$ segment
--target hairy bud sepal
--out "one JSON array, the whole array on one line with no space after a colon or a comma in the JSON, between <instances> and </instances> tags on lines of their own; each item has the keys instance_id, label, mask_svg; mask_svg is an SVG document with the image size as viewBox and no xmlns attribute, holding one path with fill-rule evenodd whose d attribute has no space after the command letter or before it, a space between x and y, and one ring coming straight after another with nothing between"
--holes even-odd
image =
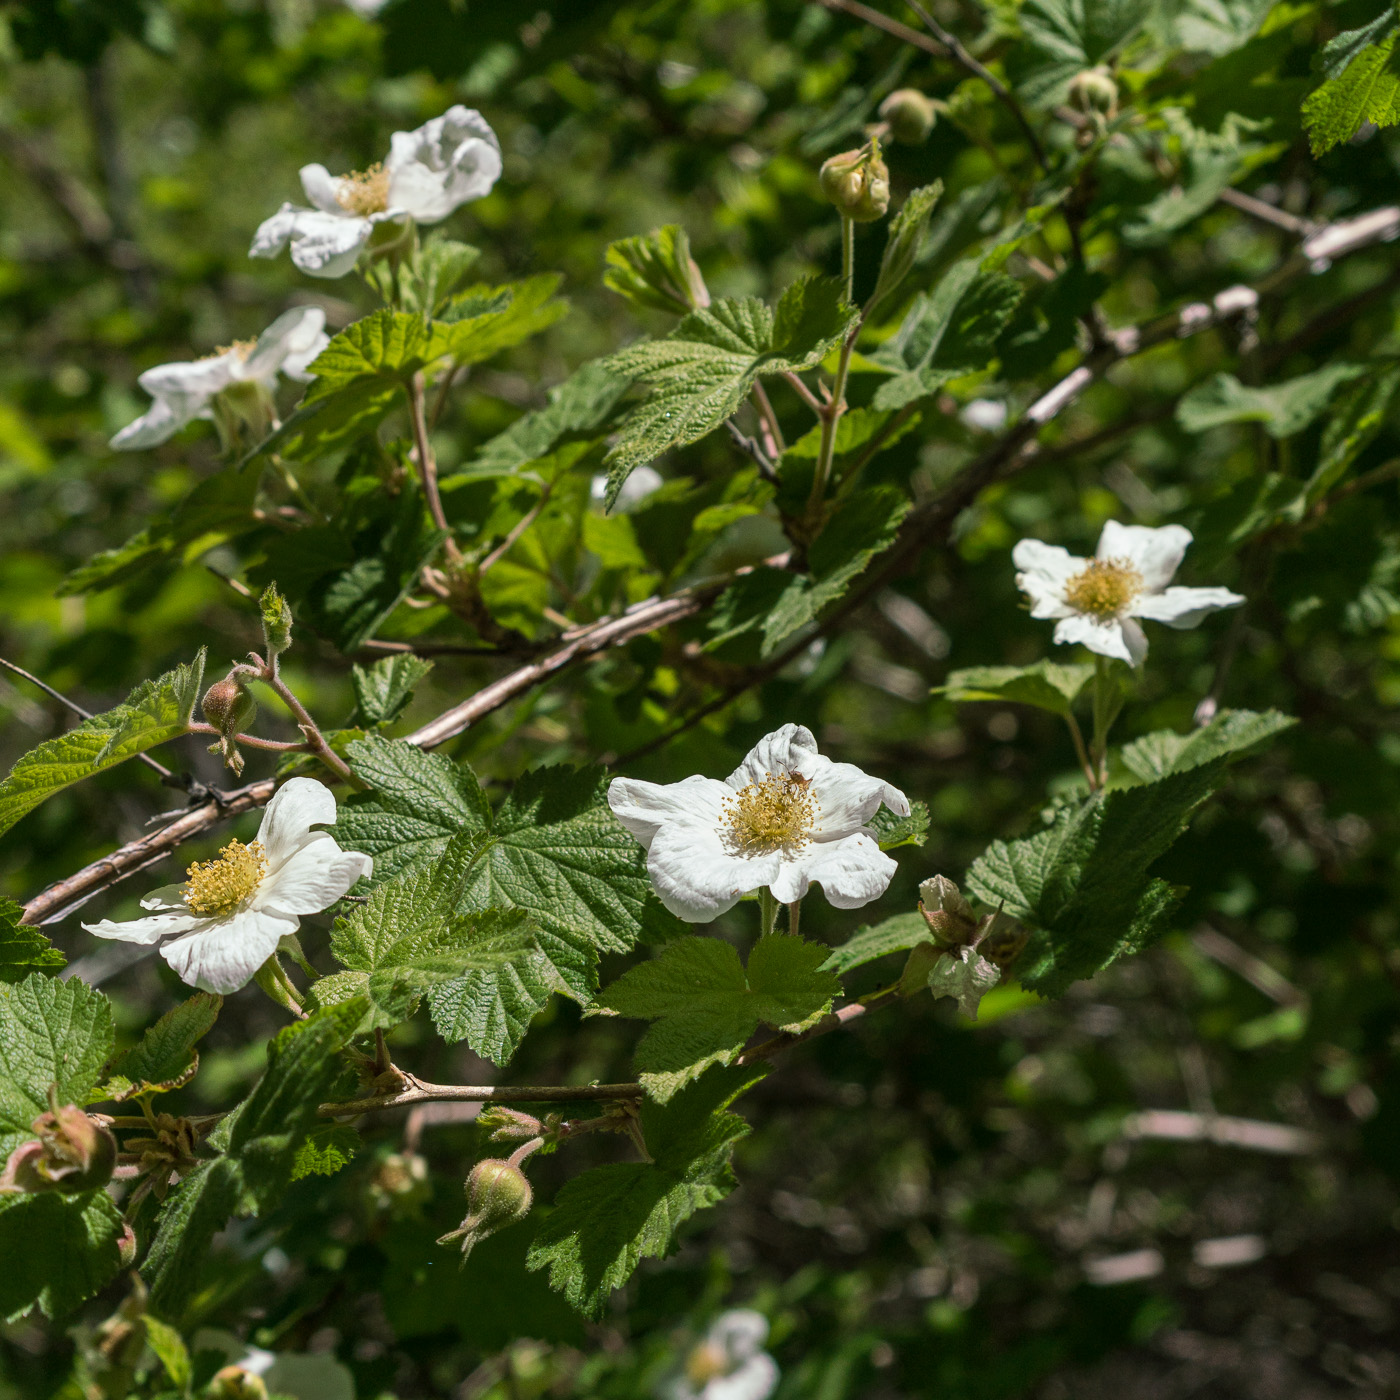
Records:
<instances>
[{"instance_id":1,"label":"hairy bud sepal","mask_svg":"<svg viewBox=\"0 0 1400 1400\"><path fill-rule=\"evenodd\" d=\"M62 1194L79 1194L106 1186L116 1165L117 1145L111 1131L74 1105L58 1106L51 1096L51 1109L34 1120L31 1127L37 1138L21 1144L12 1152L0 1177L0 1191L30 1193L56 1191Z\"/></svg>"},{"instance_id":2,"label":"hairy bud sepal","mask_svg":"<svg viewBox=\"0 0 1400 1400\"><path fill-rule=\"evenodd\" d=\"M290 607L272 582L266 587L259 600L267 660L271 663L291 646L293 617Z\"/></svg>"},{"instance_id":3,"label":"hairy bud sepal","mask_svg":"<svg viewBox=\"0 0 1400 1400\"><path fill-rule=\"evenodd\" d=\"M890 93L881 104L879 110L880 117L889 124L891 136L899 143L914 145L925 142L936 124L937 110L935 102L917 89L903 88Z\"/></svg>"},{"instance_id":4,"label":"hairy bud sepal","mask_svg":"<svg viewBox=\"0 0 1400 1400\"><path fill-rule=\"evenodd\" d=\"M919 910L939 946L944 948L963 946L973 942L977 931L977 919L971 906L954 881L942 875L936 875L921 882Z\"/></svg>"},{"instance_id":5,"label":"hairy bud sepal","mask_svg":"<svg viewBox=\"0 0 1400 1400\"><path fill-rule=\"evenodd\" d=\"M223 1368L215 1374L204 1394L207 1400L268 1400L268 1392L265 1382L258 1376L237 1365L231 1365Z\"/></svg>"},{"instance_id":6,"label":"hairy bud sepal","mask_svg":"<svg viewBox=\"0 0 1400 1400\"><path fill-rule=\"evenodd\" d=\"M458 1229L439 1238L438 1244L460 1242L463 1264L475 1245L492 1234L525 1218L533 1204L533 1192L526 1177L519 1167L500 1159L484 1159L473 1168L464 1185L468 1203L468 1212Z\"/></svg>"},{"instance_id":7,"label":"hairy bud sepal","mask_svg":"<svg viewBox=\"0 0 1400 1400\"><path fill-rule=\"evenodd\" d=\"M830 158L822 165L819 178L824 195L844 217L856 222L871 222L882 218L888 210L890 195L888 167L880 156L878 140L873 138L869 146L839 154Z\"/></svg>"},{"instance_id":8,"label":"hairy bud sepal","mask_svg":"<svg viewBox=\"0 0 1400 1400\"><path fill-rule=\"evenodd\" d=\"M542 1135L546 1127L541 1120L529 1114L500 1105L491 1105L482 1111L477 1120L480 1127L488 1131L492 1141L523 1141Z\"/></svg>"}]
</instances>

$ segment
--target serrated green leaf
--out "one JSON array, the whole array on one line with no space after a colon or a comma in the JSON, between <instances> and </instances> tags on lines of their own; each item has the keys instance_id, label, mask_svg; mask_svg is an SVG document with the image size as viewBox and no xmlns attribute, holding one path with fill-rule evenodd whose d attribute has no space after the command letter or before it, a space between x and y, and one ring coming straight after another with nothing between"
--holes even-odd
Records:
<instances>
[{"instance_id":1,"label":"serrated green leaf","mask_svg":"<svg viewBox=\"0 0 1400 1400\"><path fill-rule=\"evenodd\" d=\"M49 1087L54 1085L58 1104L85 1104L112 1049L114 1034L111 1004L100 992L77 979L62 981L35 972L15 986L0 985L0 1162L31 1135L32 1120L48 1110Z\"/></svg>"},{"instance_id":2,"label":"serrated green leaf","mask_svg":"<svg viewBox=\"0 0 1400 1400\"><path fill-rule=\"evenodd\" d=\"M206 652L202 647L192 664L182 664L154 681L143 682L119 706L85 720L64 734L44 742L20 758L0 787L0 834L9 829L27 813L60 790L181 735L187 731L200 690Z\"/></svg>"},{"instance_id":3,"label":"serrated green leaf","mask_svg":"<svg viewBox=\"0 0 1400 1400\"><path fill-rule=\"evenodd\" d=\"M1048 828L1024 840L994 842L967 872L967 889L976 897L1037 929L1012 971L1023 985L1047 997L1061 995L1074 980L1090 977L1120 957L1139 950L1160 932L1179 895L1161 881L1149 879L1149 868L1182 834L1195 810L1208 798L1221 779L1226 760L1217 758L1151 783L1101 793L1083 802L1061 807Z\"/></svg>"},{"instance_id":4,"label":"serrated green leaf","mask_svg":"<svg viewBox=\"0 0 1400 1400\"><path fill-rule=\"evenodd\" d=\"M1121 756L1124 766L1139 779L1149 782L1224 758L1232 761L1249 753L1297 723L1295 719L1275 711L1258 712L1224 710L1207 724L1184 735L1168 730L1151 733L1122 747Z\"/></svg>"},{"instance_id":5,"label":"serrated green leaf","mask_svg":"<svg viewBox=\"0 0 1400 1400\"><path fill-rule=\"evenodd\" d=\"M932 212L942 194L943 184L940 179L911 191L898 213L891 221L875 289L865 306L865 317L871 318L883 303L896 292L913 266L920 245L925 237Z\"/></svg>"},{"instance_id":6,"label":"serrated green leaf","mask_svg":"<svg viewBox=\"0 0 1400 1400\"><path fill-rule=\"evenodd\" d=\"M890 954L907 951L921 944L935 942L927 923L919 913L894 916L874 926L862 926L848 941L832 951L822 965L823 969L841 975Z\"/></svg>"},{"instance_id":7,"label":"serrated green leaf","mask_svg":"<svg viewBox=\"0 0 1400 1400\"><path fill-rule=\"evenodd\" d=\"M677 315L704 308L710 304L710 298L701 275L691 256L688 235L677 225L668 225L647 235L625 238L609 244L605 256L604 285L634 304Z\"/></svg>"},{"instance_id":8,"label":"serrated green leaf","mask_svg":"<svg viewBox=\"0 0 1400 1400\"><path fill-rule=\"evenodd\" d=\"M746 970L731 945L718 939L691 937L668 945L657 958L634 967L597 997L594 1008L655 1022L638 1047L636 1058L641 1081L650 1096L663 1104L714 1064L731 1065L761 1022L789 1030L800 1030L825 1013L840 990L840 981L822 966L828 950L820 945L784 935L768 935L754 947Z\"/></svg>"},{"instance_id":9,"label":"serrated green leaf","mask_svg":"<svg viewBox=\"0 0 1400 1400\"><path fill-rule=\"evenodd\" d=\"M0 1196L0 1258L5 1261L0 1273L0 1320L13 1321L37 1304L44 1316L58 1320L70 1313L110 1282L120 1266L118 1244L123 1228L121 1213L105 1191L97 1190L70 1197L54 1193Z\"/></svg>"},{"instance_id":10,"label":"serrated green leaf","mask_svg":"<svg viewBox=\"0 0 1400 1400\"><path fill-rule=\"evenodd\" d=\"M192 1078L198 1067L197 1043L214 1025L222 1005L222 996L201 992L166 1012L144 1035L141 1040L113 1063L111 1072L125 1082L120 1085L109 1084L97 1091L102 1097L92 1102L113 1099L119 1101L150 1092L176 1087Z\"/></svg>"},{"instance_id":11,"label":"serrated green leaf","mask_svg":"<svg viewBox=\"0 0 1400 1400\"><path fill-rule=\"evenodd\" d=\"M360 1134L354 1127L346 1124L327 1122L313 1127L299 1148L293 1164L291 1180L296 1181L312 1175L330 1176L342 1170L354 1157L361 1143Z\"/></svg>"},{"instance_id":12,"label":"serrated green leaf","mask_svg":"<svg viewBox=\"0 0 1400 1400\"><path fill-rule=\"evenodd\" d=\"M909 815L901 817L883 805L866 824L883 851L908 845L919 846L925 844L930 824L930 815L927 803L920 801L913 801Z\"/></svg>"},{"instance_id":13,"label":"serrated green leaf","mask_svg":"<svg viewBox=\"0 0 1400 1400\"><path fill-rule=\"evenodd\" d=\"M1087 664L1064 664L1042 661L1023 667L996 666L967 668L950 673L944 686L934 688L933 693L942 695L955 702L996 701L1027 704L1064 716L1070 714L1075 701L1095 674L1095 667Z\"/></svg>"},{"instance_id":14,"label":"serrated green leaf","mask_svg":"<svg viewBox=\"0 0 1400 1400\"><path fill-rule=\"evenodd\" d=\"M554 296L563 278L558 273L543 273L499 288L473 287L453 297L434 322L434 335L459 367L480 363L540 332L564 315L569 303ZM509 300L502 305L501 298L508 295Z\"/></svg>"},{"instance_id":15,"label":"serrated green leaf","mask_svg":"<svg viewBox=\"0 0 1400 1400\"><path fill-rule=\"evenodd\" d=\"M13 900L0 898L0 982L17 983L33 972L55 972L65 966L66 958L38 928L22 924L23 907Z\"/></svg>"},{"instance_id":16,"label":"serrated green leaf","mask_svg":"<svg viewBox=\"0 0 1400 1400\"><path fill-rule=\"evenodd\" d=\"M729 1163L735 1143L748 1132L748 1124L727 1110L730 1103L761 1077L765 1070L748 1067L713 1071L681 1092L664 1107L648 1102L642 1108L642 1129L654 1161L611 1164L587 1171L563 1186L528 1253L528 1269L549 1268L549 1283L583 1313L598 1316L610 1292L624 1285L643 1258L661 1258L672 1249L678 1228L695 1212L720 1201L736 1185Z\"/></svg>"},{"instance_id":17,"label":"serrated green leaf","mask_svg":"<svg viewBox=\"0 0 1400 1400\"><path fill-rule=\"evenodd\" d=\"M788 288L774 311L756 298L724 299L686 316L667 339L640 342L613 355L606 363L612 372L645 382L649 394L624 421L609 458L608 506L612 505L624 481L636 467L647 464L666 451L698 440L721 425L743 403L758 376L812 368L840 343L858 313L845 300L839 279L808 277Z\"/></svg>"},{"instance_id":18,"label":"serrated green leaf","mask_svg":"<svg viewBox=\"0 0 1400 1400\"><path fill-rule=\"evenodd\" d=\"M1321 413L1338 386L1368 373L1366 367L1358 364L1336 363L1299 377L1262 388L1246 386L1229 373L1218 373L1194 388L1177 405L1177 421L1187 432L1198 433L1230 422L1259 422L1274 439L1286 438L1302 430Z\"/></svg>"},{"instance_id":19,"label":"serrated green leaf","mask_svg":"<svg viewBox=\"0 0 1400 1400\"><path fill-rule=\"evenodd\" d=\"M1307 97L1302 106L1302 118L1315 158L1353 137L1367 121L1381 128L1400 122L1400 56L1395 52L1400 26L1394 23L1394 10L1388 6L1386 18L1390 21L1385 33L1373 43L1350 44L1336 53L1339 61L1343 53L1349 54L1344 66Z\"/></svg>"},{"instance_id":20,"label":"serrated green leaf","mask_svg":"<svg viewBox=\"0 0 1400 1400\"><path fill-rule=\"evenodd\" d=\"M146 1313L143 1319L147 1342L161 1363L171 1383L182 1391L187 1391L192 1381L193 1370L188 1350L178 1331L150 1313Z\"/></svg>"},{"instance_id":21,"label":"serrated green leaf","mask_svg":"<svg viewBox=\"0 0 1400 1400\"><path fill-rule=\"evenodd\" d=\"M1306 510L1324 498L1349 469L1363 450L1376 438L1385 422L1400 387L1400 362L1371 367L1362 380L1343 393L1324 430L1317 464L1289 516L1299 521Z\"/></svg>"},{"instance_id":22,"label":"serrated green leaf","mask_svg":"<svg viewBox=\"0 0 1400 1400\"><path fill-rule=\"evenodd\" d=\"M1027 0L1018 15L1024 36L1040 50L1055 59L1083 68L1097 63L1134 33L1151 13L1136 0Z\"/></svg>"},{"instance_id":23,"label":"serrated green leaf","mask_svg":"<svg viewBox=\"0 0 1400 1400\"><path fill-rule=\"evenodd\" d=\"M408 653L398 653L377 661L370 667L352 666L352 684L356 698L356 722L363 726L385 725L395 721L411 701L416 688L433 669L434 662Z\"/></svg>"},{"instance_id":24,"label":"serrated green leaf","mask_svg":"<svg viewBox=\"0 0 1400 1400\"><path fill-rule=\"evenodd\" d=\"M409 265L400 270L399 284L400 302L403 309L428 317L435 315L458 288L480 256L479 250L471 245L445 237L441 231L436 231L426 239Z\"/></svg>"}]
</instances>

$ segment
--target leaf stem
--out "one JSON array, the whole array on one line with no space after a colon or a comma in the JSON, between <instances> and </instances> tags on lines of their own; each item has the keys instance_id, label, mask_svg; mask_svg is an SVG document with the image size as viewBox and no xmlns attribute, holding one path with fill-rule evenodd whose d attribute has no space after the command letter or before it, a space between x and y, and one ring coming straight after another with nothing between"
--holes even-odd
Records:
<instances>
[{"instance_id":1,"label":"leaf stem","mask_svg":"<svg viewBox=\"0 0 1400 1400\"><path fill-rule=\"evenodd\" d=\"M1081 727L1073 714L1067 711L1065 717L1074 745L1077 757L1085 776L1091 793L1096 792L1099 786L1096 774L1086 749Z\"/></svg>"},{"instance_id":2,"label":"leaf stem","mask_svg":"<svg viewBox=\"0 0 1400 1400\"><path fill-rule=\"evenodd\" d=\"M854 220L843 212L841 216L842 236L842 276L845 289L845 301L853 302L854 256Z\"/></svg>"},{"instance_id":3,"label":"leaf stem","mask_svg":"<svg viewBox=\"0 0 1400 1400\"><path fill-rule=\"evenodd\" d=\"M436 463L429 439L426 415L424 379L421 370L413 376L407 387L419 475L430 515L438 529L448 533L444 543L449 558L455 562L461 557L451 534L439 493Z\"/></svg>"},{"instance_id":4,"label":"leaf stem","mask_svg":"<svg viewBox=\"0 0 1400 1400\"><path fill-rule=\"evenodd\" d=\"M834 452L837 425L846 408L844 397L851 357L863 320L857 319L843 341L830 402L820 408L822 428L819 453L807 509L809 519L815 523L826 493ZM854 221L842 214L843 276L846 302L852 300L854 240Z\"/></svg>"},{"instance_id":5,"label":"leaf stem","mask_svg":"<svg viewBox=\"0 0 1400 1400\"><path fill-rule=\"evenodd\" d=\"M779 903L768 887L763 887L758 891L761 925L761 936L766 937L773 932L776 922Z\"/></svg>"}]
</instances>

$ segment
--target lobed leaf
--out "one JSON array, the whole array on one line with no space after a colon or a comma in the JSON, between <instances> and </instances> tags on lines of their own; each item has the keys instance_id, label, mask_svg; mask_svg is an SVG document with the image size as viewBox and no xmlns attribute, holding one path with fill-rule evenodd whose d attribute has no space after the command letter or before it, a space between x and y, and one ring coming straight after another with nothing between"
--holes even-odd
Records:
<instances>
[{"instance_id":1,"label":"lobed leaf","mask_svg":"<svg viewBox=\"0 0 1400 1400\"><path fill-rule=\"evenodd\" d=\"M934 939L928 925L920 913L895 915L875 926L862 926L852 937L829 954L821 968L840 975L896 952L905 952L923 943L934 943Z\"/></svg>"},{"instance_id":2,"label":"lobed leaf","mask_svg":"<svg viewBox=\"0 0 1400 1400\"><path fill-rule=\"evenodd\" d=\"M411 701L416 688L433 669L433 662L409 653L400 653L380 659L369 668L353 665L351 679L356 699L355 721L364 726L387 725L397 719Z\"/></svg>"},{"instance_id":3,"label":"lobed leaf","mask_svg":"<svg viewBox=\"0 0 1400 1400\"><path fill-rule=\"evenodd\" d=\"M66 958L39 929L22 923L23 907L13 900L0 898L0 982L13 983L21 981L32 972L55 972L65 966Z\"/></svg>"},{"instance_id":4,"label":"lobed leaf","mask_svg":"<svg viewBox=\"0 0 1400 1400\"><path fill-rule=\"evenodd\" d=\"M1092 664L1062 664L1044 660L1025 667L995 666L967 668L950 673L944 686L934 688L933 693L943 695L954 702L995 701L1029 704L1063 716L1069 715L1075 701L1096 673Z\"/></svg>"}]
</instances>

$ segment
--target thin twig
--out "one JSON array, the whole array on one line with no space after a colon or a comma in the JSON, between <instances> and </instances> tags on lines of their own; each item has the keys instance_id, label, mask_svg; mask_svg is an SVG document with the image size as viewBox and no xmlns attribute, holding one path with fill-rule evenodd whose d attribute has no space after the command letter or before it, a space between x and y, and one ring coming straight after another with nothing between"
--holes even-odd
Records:
<instances>
[{"instance_id":1,"label":"thin twig","mask_svg":"<svg viewBox=\"0 0 1400 1400\"><path fill-rule=\"evenodd\" d=\"M1216 198L1253 217L1300 236L1308 236L1317 231L1319 226L1313 221L1293 215L1267 202L1232 188L1225 188Z\"/></svg>"},{"instance_id":2,"label":"thin twig","mask_svg":"<svg viewBox=\"0 0 1400 1400\"><path fill-rule=\"evenodd\" d=\"M430 443L426 418L424 380L420 371L414 375L407 388L419 475L430 514L437 528L447 534L445 544L450 558L456 555L456 550L442 504L438 485L436 462Z\"/></svg>"},{"instance_id":3,"label":"thin twig","mask_svg":"<svg viewBox=\"0 0 1400 1400\"><path fill-rule=\"evenodd\" d=\"M775 462L786 450L786 443L770 399L760 379L755 379L752 390L752 398L759 415L763 433L765 450Z\"/></svg>"},{"instance_id":4,"label":"thin twig","mask_svg":"<svg viewBox=\"0 0 1400 1400\"><path fill-rule=\"evenodd\" d=\"M914 29L857 0L818 0L822 5L831 10L846 13L928 53L940 57L950 57L948 48Z\"/></svg>"},{"instance_id":5,"label":"thin twig","mask_svg":"<svg viewBox=\"0 0 1400 1400\"><path fill-rule=\"evenodd\" d=\"M485 573L504 557L538 516L550 499L554 483L549 481L543 487L539 499L514 525L497 548L493 550L481 561L477 572L478 578Z\"/></svg>"},{"instance_id":6,"label":"thin twig","mask_svg":"<svg viewBox=\"0 0 1400 1400\"><path fill-rule=\"evenodd\" d=\"M815 415L820 419L825 407L795 371L787 370L781 376L794 390Z\"/></svg>"},{"instance_id":7,"label":"thin twig","mask_svg":"<svg viewBox=\"0 0 1400 1400\"><path fill-rule=\"evenodd\" d=\"M765 451L756 440L744 434L732 418L726 420L725 424L734 443L754 461L758 468L760 475L766 480L773 482L777 480L777 472L774 464Z\"/></svg>"}]
</instances>

